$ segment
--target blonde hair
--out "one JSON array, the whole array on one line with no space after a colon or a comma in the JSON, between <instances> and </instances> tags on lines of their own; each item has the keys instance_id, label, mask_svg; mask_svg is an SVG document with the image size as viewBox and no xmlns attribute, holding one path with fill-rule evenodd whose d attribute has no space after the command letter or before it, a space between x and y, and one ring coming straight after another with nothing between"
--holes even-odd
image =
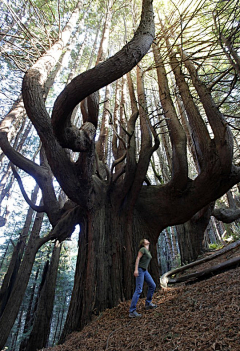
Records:
<instances>
[{"instance_id":1,"label":"blonde hair","mask_svg":"<svg viewBox=\"0 0 240 351\"><path fill-rule=\"evenodd\" d=\"M139 248L140 248L144 247L144 243L145 239L141 239L139 244Z\"/></svg>"}]
</instances>

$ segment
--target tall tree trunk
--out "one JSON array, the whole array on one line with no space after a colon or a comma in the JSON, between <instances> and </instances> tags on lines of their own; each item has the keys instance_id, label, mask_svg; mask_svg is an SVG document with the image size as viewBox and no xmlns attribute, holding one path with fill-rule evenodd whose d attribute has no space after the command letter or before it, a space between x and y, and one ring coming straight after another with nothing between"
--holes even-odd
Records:
<instances>
[{"instance_id":1,"label":"tall tree trunk","mask_svg":"<svg viewBox=\"0 0 240 351\"><path fill-rule=\"evenodd\" d=\"M105 90L105 94L103 111L102 116L100 133L98 141L96 143L96 151L100 161L104 162L105 163L106 162L107 154L107 148L108 132L108 128L107 117L109 116L110 98L110 87L106 86Z\"/></svg>"},{"instance_id":2,"label":"tall tree trunk","mask_svg":"<svg viewBox=\"0 0 240 351\"><path fill-rule=\"evenodd\" d=\"M98 156L100 161L105 162L107 155L106 144L107 146L108 128L107 117L110 104L109 100L110 94L110 87L106 85L105 92L105 98L102 116L100 132L99 138L96 144L96 152ZM104 25L103 27L101 40L99 48L97 57L96 64L97 65L105 60L106 60L108 52L110 32L112 12L112 0L108 1ZM94 99L94 95L99 94L99 92L95 92L94 94L90 96Z\"/></svg>"},{"instance_id":3,"label":"tall tree trunk","mask_svg":"<svg viewBox=\"0 0 240 351\"><path fill-rule=\"evenodd\" d=\"M23 334L26 334L32 325L34 309L34 297L36 293L36 289L37 281L39 273L39 266L35 275L34 282L34 283L32 287L27 310L26 315L24 326ZM24 351L26 346L27 339L25 338L24 338L21 343L19 349L19 351Z\"/></svg>"},{"instance_id":4,"label":"tall tree trunk","mask_svg":"<svg viewBox=\"0 0 240 351\"><path fill-rule=\"evenodd\" d=\"M50 265L44 282L41 291L37 306L37 309L34 316L34 321L32 330L28 341L25 350L28 351L34 351L42 348L47 346L50 330L52 314L54 302L55 291L57 275L59 260L60 256L61 246L57 241L53 250L53 251Z\"/></svg>"},{"instance_id":5,"label":"tall tree trunk","mask_svg":"<svg viewBox=\"0 0 240 351\"><path fill-rule=\"evenodd\" d=\"M12 246L12 236L10 236L6 241L6 246L4 252L1 257L0 268L1 269L2 269L4 261L7 255L9 249L10 243Z\"/></svg>"},{"instance_id":6,"label":"tall tree trunk","mask_svg":"<svg viewBox=\"0 0 240 351\"><path fill-rule=\"evenodd\" d=\"M21 310L18 316L17 327L16 333L14 335L11 341L10 351L11 350L16 350L17 348L17 343L18 337L21 331L22 319L24 312L24 308L21 308Z\"/></svg>"},{"instance_id":7,"label":"tall tree trunk","mask_svg":"<svg viewBox=\"0 0 240 351\"><path fill-rule=\"evenodd\" d=\"M32 208L29 208L26 218L25 223L17 243L14 248L11 260L7 271L4 277L0 292L0 317L3 312L9 297L14 286L15 280L16 280L19 268L21 262L25 247L28 236L29 231L32 220L33 212L34 212ZM32 196L31 200L35 203L37 198L37 195L39 188L38 186L35 186Z\"/></svg>"},{"instance_id":8,"label":"tall tree trunk","mask_svg":"<svg viewBox=\"0 0 240 351\"><path fill-rule=\"evenodd\" d=\"M172 267L174 268L178 264L177 260L178 256L178 252L177 241L175 235L175 227L170 227L172 242L172 248L173 254Z\"/></svg>"},{"instance_id":9,"label":"tall tree trunk","mask_svg":"<svg viewBox=\"0 0 240 351\"><path fill-rule=\"evenodd\" d=\"M68 307L67 302L67 294L64 299L64 303L61 309L60 324L58 332L57 336L58 335L57 339L59 340L61 336L62 331L64 326L64 319L65 313Z\"/></svg>"},{"instance_id":10,"label":"tall tree trunk","mask_svg":"<svg viewBox=\"0 0 240 351\"><path fill-rule=\"evenodd\" d=\"M109 43L110 30L111 26L112 10L113 0L108 0L107 7L104 24L102 34L102 36L98 52L96 63L96 65L106 60Z\"/></svg>"},{"instance_id":11,"label":"tall tree trunk","mask_svg":"<svg viewBox=\"0 0 240 351\"><path fill-rule=\"evenodd\" d=\"M172 246L171 237L168 229L165 229L164 231L166 242L166 243L169 253L171 261L172 261L173 257L173 253Z\"/></svg>"},{"instance_id":12,"label":"tall tree trunk","mask_svg":"<svg viewBox=\"0 0 240 351\"><path fill-rule=\"evenodd\" d=\"M41 241L39 237L40 228L42 223L43 213L36 216L35 222L25 252L16 280L7 304L4 310L0 319L0 328L1 332L0 337L0 349L4 347L9 334L17 316L20 307L24 296L31 273L32 267L34 263L35 257L38 250L41 245Z\"/></svg>"}]
</instances>

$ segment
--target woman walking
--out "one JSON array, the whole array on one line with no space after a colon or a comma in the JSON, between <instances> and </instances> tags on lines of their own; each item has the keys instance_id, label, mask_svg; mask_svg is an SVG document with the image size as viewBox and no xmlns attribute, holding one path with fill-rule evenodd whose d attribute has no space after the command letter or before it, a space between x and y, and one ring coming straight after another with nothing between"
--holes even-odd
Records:
<instances>
[{"instance_id":1,"label":"woman walking","mask_svg":"<svg viewBox=\"0 0 240 351\"><path fill-rule=\"evenodd\" d=\"M144 281L146 281L148 288L147 296L145 304L145 309L151 309L157 307L156 305L152 303L152 297L156 287L156 285L148 271L148 266L152 258L151 254L149 250L149 246L150 242L146 239L142 239L140 242L140 248L136 259L135 266L134 275L136 278L136 288L134 294L132 298L131 304L129 312L129 317L141 317L141 314L137 313L136 308L137 303L142 291L143 287Z\"/></svg>"}]
</instances>

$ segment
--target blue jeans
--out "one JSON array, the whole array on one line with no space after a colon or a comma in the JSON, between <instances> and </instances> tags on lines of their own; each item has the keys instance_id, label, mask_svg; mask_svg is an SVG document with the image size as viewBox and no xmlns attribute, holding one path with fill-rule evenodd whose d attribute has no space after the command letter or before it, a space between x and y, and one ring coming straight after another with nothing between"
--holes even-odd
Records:
<instances>
[{"instance_id":1,"label":"blue jeans","mask_svg":"<svg viewBox=\"0 0 240 351\"><path fill-rule=\"evenodd\" d=\"M138 300L142 292L144 282L145 280L148 286L148 289L146 301L146 304L148 304L152 301L152 297L156 287L156 285L148 271L141 268L138 268L139 275L136 278L136 288L132 298L130 309L130 313L135 311Z\"/></svg>"}]
</instances>

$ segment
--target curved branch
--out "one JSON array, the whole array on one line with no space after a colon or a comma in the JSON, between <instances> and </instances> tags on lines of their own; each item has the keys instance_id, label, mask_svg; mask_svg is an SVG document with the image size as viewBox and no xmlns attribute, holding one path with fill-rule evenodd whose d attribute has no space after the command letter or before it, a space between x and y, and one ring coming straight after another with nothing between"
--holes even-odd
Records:
<instances>
[{"instance_id":1,"label":"curved branch","mask_svg":"<svg viewBox=\"0 0 240 351\"><path fill-rule=\"evenodd\" d=\"M148 224L148 226L150 222L156 241L161 231L168 226L185 223L187 221L196 213L211 202L216 200L222 196L234 185L240 181L240 168L236 167L233 164L231 174L227 177L223 175L218 159L214 159L214 154L210 162L212 169L202 172L193 180L189 180L186 188L182 190L176 189L176 185L170 182L162 186L160 185L156 186L142 187L136 204L136 210L141 212L142 219ZM172 211L173 207L178 211Z\"/></svg>"},{"instance_id":2,"label":"curved branch","mask_svg":"<svg viewBox=\"0 0 240 351\"><path fill-rule=\"evenodd\" d=\"M10 163L13 173L19 185L19 187L25 200L28 204L34 211L41 212L45 212L46 210L45 206L38 206L33 203L29 198L23 186L21 178L17 172L15 168L12 163Z\"/></svg>"},{"instance_id":3,"label":"curved branch","mask_svg":"<svg viewBox=\"0 0 240 351\"><path fill-rule=\"evenodd\" d=\"M49 178L49 173L50 169L46 166L40 166L30 160L26 158L15 150L10 144L7 138L7 133L0 133L0 145L3 151L9 159L13 164L26 172L34 178L41 189L44 200L44 205L45 211L48 215L50 221L53 226L59 218L59 212L60 208L56 198L52 182L51 175Z\"/></svg>"},{"instance_id":4,"label":"curved branch","mask_svg":"<svg viewBox=\"0 0 240 351\"><path fill-rule=\"evenodd\" d=\"M85 98L94 92L116 80L131 70L143 57L148 52L154 37L154 26L152 0L143 0L141 21L137 30L132 40L128 43L117 53L115 55L104 62L99 64L93 68L81 74L72 80L66 87L58 97L54 105L52 116L52 122L54 133L61 144L65 147L71 147L72 141L76 139L75 131L71 124L71 114L75 106ZM67 129L67 135L65 132Z\"/></svg>"},{"instance_id":5,"label":"curved branch","mask_svg":"<svg viewBox=\"0 0 240 351\"><path fill-rule=\"evenodd\" d=\"M44 175L45 173L43 169L38 165L32 161L26 158L14 149L10 144L7 137L7 133L5 132L0 132L0 146L2 149L4 153L14 165L20 168L26 172L30 175L35 178L35 179L39 184L40 188L41 179Z\"/></svg>"},{"instance_id":6,"label":"curved branch","mask_svg":"<svg viewBox=\"0 0 240 351\"><path fill-rule=\"evenodd\" d=\"M28 70L24 77L22 91L25 107L28 115L35 127L40 137L47 156L48 162L54 174L65 193L76 202L80 200L81 202L81 194L85 189L78 181L78 171L75 165L69 158L69 153L60 146L55 137L52 128L50 118L46 109L44 97L44 86L48 78L50 72L56 64L62 53L63 49L67 43L76 24L79 16L79 10L82 5L80 0L77 4L75 9L61 34L61 38ZM81 134L84 138L83 146L81 143L81 147L85 150L86 142L88 145L88 142L84 128L81 130Z\"/></svg>"},{"instance_id":7,"label":"curved branch","mask_svg":"<svg viewBox=\"0 0 240 351\"><path fill-rule=\"evenodd\" d=\"M113 174L113 169L125 159L127 154L127 151L125 151L123 155L118 159L113 162L111 169L111 178Z\"/></svg>"},{"instance_id":8,"label":"curved branch","mask_svg":"<svg viewBox=\"0 0 240 351\"><path fill-rule=\"evenodd\" d=\"M115 127L113 121L112 123L113 119L112 114L110 110L106 108L105 109L110 115L110 117L111 123L110 123L116 137L116 138L120 139L119 140L122 144L124 149L126 150L126 145L124 140L118 133ZM126 132L126 134L130 137L129 133L128 132L124 130L123 126L120 125L122 129Z\"/></svg>"},{"instance_id":9,"label":"curved branch","mask_svg":"<svg viewBox=\"0 0 240 351\"><path fill-rule=\"evenodd\" d=\"M117 171L114 175L112 179L112 183L116 183L117 180L125 173L126 165L124 164L122 168Z\"/></svg>"}]
</instances>

